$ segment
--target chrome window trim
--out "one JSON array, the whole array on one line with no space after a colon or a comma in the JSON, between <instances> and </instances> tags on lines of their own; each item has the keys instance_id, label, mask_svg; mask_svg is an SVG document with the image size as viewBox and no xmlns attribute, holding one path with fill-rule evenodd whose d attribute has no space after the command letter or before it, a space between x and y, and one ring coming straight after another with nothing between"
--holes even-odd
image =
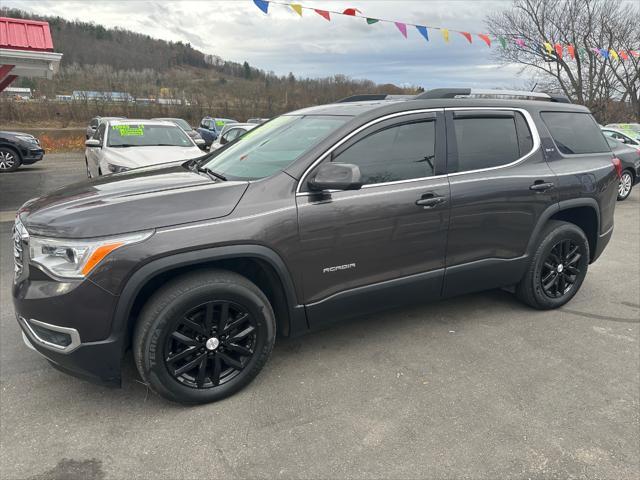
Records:
<instances>
[{"instance_id":1,"label":"chrome window trim","mask_svg":"<svg viewBox=\"0 0 640 480\"><path fill-rule=\"evenodd\" d=\"M296 188L296 196L308 196L314 192L301 192L301 187L309 173L329 155L336 149L361 132L369 127L386 120L403 116L414 114L437 112L443 112L444 108L431 108L429 109L421 109L409 110L386 115L372 120L361 126L341 139L326 151L305 170ZM385 184L391 184L402 183L410 181L418 181L421 179L411 179L392 182L385 182ZM362 187L379 186L383 184L370 184ZM431 176L423 178L436 178Z\"/></svg>"},{"instance_id":2,"label":"chrome window trim","mask_svg":"<svg viewBox=\"0 0 640 480\"><path fill-rule=\"evenodd\" d=\"M449 176L455 176L490 171L514 166L524 161L538 151L541 145L541 140L533 118L527 110L515 107L456 107L410 110L387 115L373 120L355 130L335 144L325 152L306 169L296 187L296 197L310 196L314 192L301 192L301 187L311 171L329 155L336 149L357 134L375 124L389 119L418 113L458 111L481 111L485 110L492 111L511 111L521 113L524 117L532 136L533 146L531 150L521 157L508 164L485 168L425 177L372 184L363 185L361 189L423 181L430 179L436 179ZM334 193L340 190L332 190L325 193Z\"/></svg>"},{"instance_id":3,"label":"chrome window trim","mask_svg":"<svg viewBox=\"0 0 640 480\"><path fill-rule=\"evenodd\" d=\"M68 354L73 351L81 345L81 342L79 332L73 328L57 326L33 319L26 320L24 317L19 317L19 321L25 328L30 340L39 344L45 348L62 353ZM71 337L71 343L67 346L64 347L47 341L38 336L29 323L32 323L43 328L67 334Z\"/></svg>"},{"instance_id":4,"label":"chrome window trim","mask_svg":"<svg viewBox=\"0 0 640 480\"><path fill-rule=\"evenodd\" d=\"M459 172L449 173L448 176L456 176L489 171L511 167L521 163L538 151L541 145L540 137L534 121L530 113L524 109L513 107L453 107L449 108L446 108L445 111L466 111L473 110L508 111L515 111L523 114L532 136L533 146L529 152L517 159L507 164L497 166Z\"/></svg>"}]
</instances>

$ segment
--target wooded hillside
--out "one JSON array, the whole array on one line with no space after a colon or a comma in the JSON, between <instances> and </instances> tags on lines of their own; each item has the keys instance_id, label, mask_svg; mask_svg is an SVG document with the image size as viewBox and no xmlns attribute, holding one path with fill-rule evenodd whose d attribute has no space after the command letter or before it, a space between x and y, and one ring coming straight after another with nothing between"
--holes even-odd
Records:
<instances>
[{"instance_id":1,"label":"wooded hillside","mask_svg":"<svg viewBox=\"0 0 640 480\"><path fill-rule=\"evenodd\" d=\"M3 16L49 21L56 51L64 54L59 73L51 80L20 79L15 85L34 88L37 95L52 99L61 94L69 95L75 90L119 91L128 93L137 98L168 98L179 99L213 115L242 117L251 116L270 116L304 106L329 102L356 93L411 93L392 85L377 85L367 80L353 80L343 75L319 79L300 78L291 73L283 77L251 66L247 62L241 63L227 61L215 55L205 55L187 43L166 41L118 28L110 29L92 23L69 21L59 17L36 16L23 11L3 8L0 12ZM109 114L109 105L102 105L101 114Z\"/></svg>"}]
</instances>

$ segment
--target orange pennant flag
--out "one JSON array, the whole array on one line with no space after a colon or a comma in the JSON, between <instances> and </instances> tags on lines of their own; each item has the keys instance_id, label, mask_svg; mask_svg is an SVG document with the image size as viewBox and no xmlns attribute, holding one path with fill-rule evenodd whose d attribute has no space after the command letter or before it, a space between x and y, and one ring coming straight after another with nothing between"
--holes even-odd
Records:
<instances>
[{"instance_id":1,"label":"orange pennant flag","mask_svg":"<svg viewBox=\"0 0 640 480\"><path fill-rule=\"evenodd\" d=\"M478 37L482 39L487 45L487 46L491 47L491 41L489 36L485 34L478 34Z\"/></svg>"},{"instance_id":2,"label":"orange pennant flag","mask_svg":"<svg viewBox=\"0 0 640 480\"><path fill-rule=\"evenodd\" d=\"M567 45L567 51L571 59L575 59L575 49L573 45Z\"/></svg>"},{"instance_id":3,"label":"orange pennant flag","mask_svg":"<svg viewBox=\"0 0 640 480\"><path fill-rule=\"evenodd\" d=\"M295 4L291 3L290 6L298 15L302 17L302 6L299 4Z\"/></svg>"}]
</instances>

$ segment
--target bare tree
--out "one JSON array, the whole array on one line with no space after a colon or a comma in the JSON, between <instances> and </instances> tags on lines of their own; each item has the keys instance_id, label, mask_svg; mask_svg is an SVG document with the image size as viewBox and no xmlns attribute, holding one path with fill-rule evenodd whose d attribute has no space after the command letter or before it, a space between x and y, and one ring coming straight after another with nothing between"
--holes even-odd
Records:
<instances>
[{"instance_id":1,"label":"bare tree","mask_svg":"<svg viewBox=\"0 0 640 480\"><path fill-rule=\"evenodd\" d=\"M613 99L631 103L634 117L640 119L639 81L640 59L628 52L640 49L640 7L636 4L619 0L514 0L511 8L488 16L487 20L488 28L493 35L505 40L504 47L496 50L496 55L501 63L522 65L524 71L538 74L540 84L549 89L561 92L575 102L586 105L598 116L602 116ZM602 52L593 50L601 47ZM615 48L615 55L609 52Z\"/></svg>"}]
</instances>

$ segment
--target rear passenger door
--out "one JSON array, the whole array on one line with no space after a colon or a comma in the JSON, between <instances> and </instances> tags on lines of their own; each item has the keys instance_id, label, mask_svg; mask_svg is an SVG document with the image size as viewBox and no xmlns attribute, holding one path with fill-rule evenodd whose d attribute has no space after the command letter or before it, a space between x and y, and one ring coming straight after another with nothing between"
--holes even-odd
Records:
<instances>
[{"instance_id":1,"label":"rear passenger door","mask_svg":"<svg viewBox=\"0 0 640 480\"><path fill-rule=\"evenodd\" d=\"M449 188L444 168L445 137L444 122L441 112L409 113L375 122L340 145L303 177L297 197L299 231L301 252L298 261L302 275L308 319L312 326L353 314L360 314L418 299L423 300L440 297L444 269L444 259L449 211ZM305 182L322 163L329 162L358 165L364 185L361 190L326 192L321 194L308 191Z\"/></svg>"},{"instance_id":2,"label":"rear passenger door","mask_svg":"<svg viewBox=\"0 0 640 480\"><path fill-rule=\"evenodd\" d=\"M451 193L451 213L447 251L444 295L454 295L471 291L510 285L520 279L526 265L525 254L530 237L542 212L557 201L555 190L555 176L547 164L541 151L539 135L528 112L516 109L473 108L469 109L448 109L446 113L447 123L448 168Z\"/></svg>"}]
</instances>

